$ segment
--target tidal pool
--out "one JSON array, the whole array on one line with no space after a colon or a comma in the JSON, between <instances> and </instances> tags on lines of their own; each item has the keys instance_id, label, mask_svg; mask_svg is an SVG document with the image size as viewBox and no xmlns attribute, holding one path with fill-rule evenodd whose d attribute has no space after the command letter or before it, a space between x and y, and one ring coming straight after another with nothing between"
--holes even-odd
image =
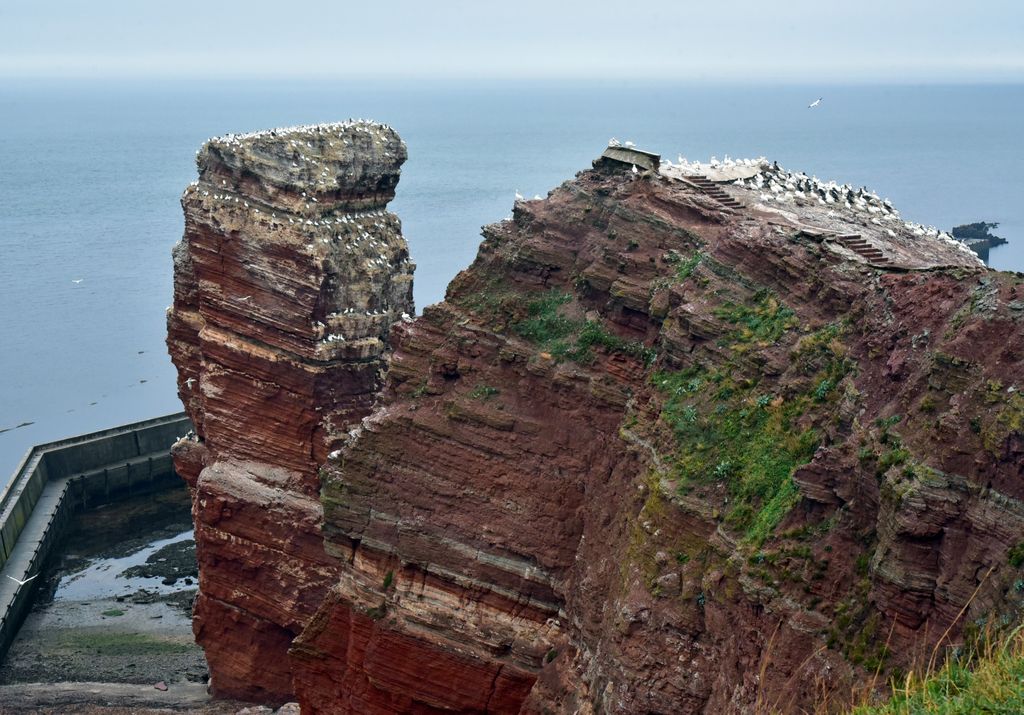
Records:
<instances>
[{"instance_id":1,"label":"tidal pool","mask_svg":"<svg viewBox=\"0 0 1024 715\"><path fill-rule=\"evenodd\" d=\"M184 487L131 499L76 516L63 539L40 574L40 585L34 606L0 668L0 685L16 683L83 682L153 684L162 681L172 688L175 683L203 683L208 677L203 651L194 643L191 625L191 608L197 589L197 570L188 492Z\"/></svg>"}]
</instances>

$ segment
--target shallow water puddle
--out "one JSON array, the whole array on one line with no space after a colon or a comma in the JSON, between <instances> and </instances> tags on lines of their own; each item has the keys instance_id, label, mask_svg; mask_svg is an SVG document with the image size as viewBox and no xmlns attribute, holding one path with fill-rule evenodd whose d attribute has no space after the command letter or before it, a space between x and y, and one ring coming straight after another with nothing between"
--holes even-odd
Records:
<instances>
[{"instance_id":1,"label":"shallow water puddle","mask_svg":"<svg viewBox=\"0 0 1024 715\"><path fill-rule=\"evenodd\" d=\"M190 545L194 549L192 528L171 537L153 541L141 549L125 556L93 558L85 568L62 576L53 597L53 601L88 601L129 595L142 589L152 593L168 594L196 587L179 578L174 584L167 585L163 576L144 576L124 573L136 567L143 567L159 551L169 554L187 550ZM158 568L163 561L169 560L173 556L160 556L151 564ZM165 549L176 544L182 544L180 549Z\"/></svg>"}]
</instances>

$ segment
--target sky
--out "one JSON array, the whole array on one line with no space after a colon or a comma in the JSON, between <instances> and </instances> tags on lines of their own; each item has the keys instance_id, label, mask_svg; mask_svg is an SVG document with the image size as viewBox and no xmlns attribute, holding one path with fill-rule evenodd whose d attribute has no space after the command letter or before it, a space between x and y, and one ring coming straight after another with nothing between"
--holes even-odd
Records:
<instances>
[{"instance_id":1,"label":"sky","mask_svg":"<svg viewBox=\"0 0 1024 715\"><path fill-rule=\"evenodd\" d=\"M0 0L0 78L369 79L584 79L712 81L768 81L1015 82L1024 80L1024 0L774 0L505 0L385 0L381 2L334 0L218 2L214 0Z\"/></svg>"}]
</instances>

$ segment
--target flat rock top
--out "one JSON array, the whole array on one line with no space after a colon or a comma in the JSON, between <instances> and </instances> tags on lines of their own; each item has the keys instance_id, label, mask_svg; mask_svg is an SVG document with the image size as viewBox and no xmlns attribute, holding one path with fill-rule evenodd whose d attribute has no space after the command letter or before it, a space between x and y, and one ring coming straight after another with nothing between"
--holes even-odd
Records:
<instances>
[{"instance_id":1,"label":"flat rock top","mask_svg":"<svg viewBox=\"0 0 1024 715\"><path fill-rule=\"evenodd\" d=\"M256 183L269 193L284 191L321 200L331 200L346 195L384 192L392 194L402 165L407 157L407 149L397 132L387 125L368 121L349 121L260 131L247 134L230 134L208 140L196 156L200 179L216 186L234 187Z\"/></svg>"},{"instance_id":2,"label":"flat rock top","mask_svg":"<svg viewBox=\"0 0 1024 715\"><path fill-rule=\"evenodd\" d=\"M716 189L740 203L743 215L773 224L814 232L832 239L845 235L863 241L865 251L876 251L884 258L883 266L908 270L925 270L943 267L984 268L984 263L966 245L940 230L903 220L893 205L867 189L818 179L801 172L789 171L762 158L710 163L690 162L681 157L679 163L663 162L659 172L662 176L685 181L701 176L717 184ZM868 258L836 241L828 241L827 247L853 260L867 262Z\"/></svg>"}]
</instances>

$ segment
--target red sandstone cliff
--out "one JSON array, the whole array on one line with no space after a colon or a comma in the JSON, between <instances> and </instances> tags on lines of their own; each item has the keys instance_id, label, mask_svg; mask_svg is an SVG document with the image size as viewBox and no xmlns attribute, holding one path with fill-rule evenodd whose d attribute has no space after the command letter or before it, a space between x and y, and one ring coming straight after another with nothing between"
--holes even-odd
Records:
<instances>
[{"instance_id":1,"label":"red sandstone cliff","mask_svg":"<svg viewBox=\"0 0 1024 715\"><path fill-rule=\"evenodd\" d=\"M277 541L293 531L288 515L266 510L285 489L240 491L217 503L220 465L252 448L227 441L218 453L209 413L193 412L206 441L179 446L180 465L205 449L195 509L201 535L226 507L240 533L200 537L203 599L197 611L197 633L205 640L217 688L256 695L262 667L274 668L280 693L289 675L306 713L654 713L788 711L828 698L840 704L879 670L910 667L937 643L958 642L977 624L1013 615L1021 605L1021 575L1007 553L1024 539L1024 334L1024 280L984 269L953 245L829 210L830 225L845 221L872 240L873 251L807 227L808 215L766 210L750 192L709 190L699 181L615 168L614 162L563 184L545 200L517 203L513 220L487 227L477 260L452 283L445 301L392 328L390 368L374 409L349 436L327 425L324 438L345 437L322 470L322 553L314 548L321 516L309 491L298 497L306 517L302 546ZM254 596L272 576L248 549L266 542L275 554L290 553L293 581L275 583L272 614ZM185 310L171 337L182 372L224 349L189 338ZM203 392L276 420L278 413L225 383ZM288 450L265 438L260 469L289 465ZM178 279L181 305L194 304L193 282ZM307 407L338 410L311 390ZM298 631L287 663L276 657ZM225 578L236 590L216 596ZM180 259L178 273L199 272Z\"/></svg>"},{"instance_id":2,"label":"red sandstone cliff","mask_svg":"<svg viewBox=\"0 0 1024 715\"><path fill-rule=\"evenodd\" d=\"M369 123L349 123L211 139L198 154L199 180L184 193L185 236L175 249L175 299L168 316L168 347L179 372L179 393L196 427L196 439L182 441L174 450L176 466L192 488L201 589L195 611L195 634L208 655L214 692L225 696L272 701L288 699L293 691L286 651L338 578L339 562L322 547L319 470L341 434L368 412L378 389L387 330L405 312L412 312L412 266L398 220L384 209L392 197L407 150L397 135L387 127Z\"/></svg>"}]
</instances>

